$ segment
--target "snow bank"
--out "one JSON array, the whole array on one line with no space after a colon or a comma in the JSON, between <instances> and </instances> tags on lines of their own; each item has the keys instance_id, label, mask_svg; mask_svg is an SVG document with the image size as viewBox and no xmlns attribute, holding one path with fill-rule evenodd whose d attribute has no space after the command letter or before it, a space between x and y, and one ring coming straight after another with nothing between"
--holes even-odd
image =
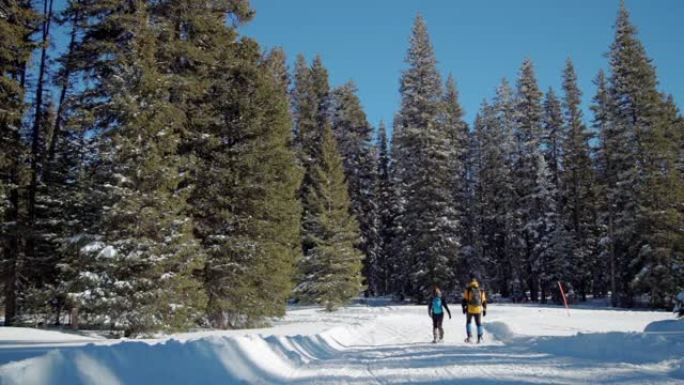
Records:
<instances>
[{"instance_id":1,"label":"snow bank","mask_svg":"<svg viewBox=\"0 0 684 385\"><path fill-rule=\"evenodd\" d=\"M534 340L531 345L533 350L559 356L568 356L596 360L603 362L621 362L639 364L660 362L667 360L681 360L684 356L684 334L675 339L663 334L633 333L609 332L611 333L584 334L568 337L540 337Z\"/></svg>"},{"instance_id":2,"label":"snow bank","mask_svg":"<svg viewBox=\"0 0 684 385\"><path fill-rule=\"evenodd\" d=\"M510 342L515 338L515 334L506 323L494 321L495 322L489 322L484 324L485 331L493 337L493 338L502 342Z\"/></svg>"},{"instance_id":3,"label":"snow bank","mask_svg":"<svg viewBox=\"0 0 684 385\"><path fill-rule=\"evenodd\" d=\"M342 347L332 339L333 332L325 336L275 336L263 337L255 335L225 337L207 337L196 340L180 341L172 339L157 343L150 343L146 341L126 341L111 345L100 345L90 344L77 348L55 349L41 356L10 363L0 367L0 383L4 385L87 385L158 384L173 385L196 384L283 384L292 379L297 368L313 361L329 359L338 355Z\"/></svg>"},{"instance_id":4,"label":"snow bank","mask_svg":"<svg viewBox=\"0 0 684 385\"><path fill-rule=\"evenodd\" d=\"M56 349L46 355L5 365L0 368L0 383L10 385L20 385L96 384L109 385L132 384L158 384L177 385L194 383L201 384L276 384L286 382L293 366L329 353L325 351L327 345L321 339L313 340L309 337L274 337L267 339L256 336L220 337L183 342L171 340L158 344L150 344L143 342L125 342L110 346L89 345L76 349Z\"/></svg>"},{"instance_id":5,"label":"snow bank","mask_svg":"<svg viewBox=\"0 0 684 385\"><path fill-rule=\"evenodd\" d=\"M680 363L678 368L674 369L670 374L672 377L684 380L684 363Z\"/></svg>"},{"instance_id":6,"label":"snow bank","mask_svg":"<svg viewBox=\"0 0 684 385\"><path fill-rule=\"evenodd\" d=\"M590 333L618 331L623 332L640 332L644 330L644 326L653 321L671 318L671 313L660 311L640 311L609 309L578 309L572 308L568 311L562 307L531 305L492 305L484 319L484 323L497 321L506 323L510 329L515 335L535 337L540 336L572 336L578 333Z\"/></svg>"},{"instance_id":7,"label":"snow bank","mask_svg":"<svg viewBox=\"0 0 684 385\"><path fill-rule=\"evenodd\" d=\"M653 322L647 325L644 331L647 332L657 332L664 333L662 332L673 333L671 332L684 334L684 318L676 320L665 320Z\"/></svg>"},{"instance_id":8,"label":"snow bank","mask_svg":"<svg viewBox=\"0 0 684 385\"><path fill-rule=\"evenodd\" d=\"M97 339L77 334L72 334L61 331L56 331L19 327L0 327L0 340L3 345L10 345L14 343L31 342L32 344L44 342L66 342L89 341L94 341Z\"/></svg>"}]
</instances>

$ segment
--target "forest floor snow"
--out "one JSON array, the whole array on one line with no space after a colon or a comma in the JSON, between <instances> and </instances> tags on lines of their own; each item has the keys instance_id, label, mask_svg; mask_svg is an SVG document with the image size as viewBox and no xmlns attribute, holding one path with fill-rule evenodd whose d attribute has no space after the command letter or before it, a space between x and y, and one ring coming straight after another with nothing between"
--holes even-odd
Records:
<instances>
[{"instance_id":1,"label":"forest floor snow","mask_svg":"<svg viewBox=\"0 0 684 385\"><path fill-rule=\"evenodd\" d=\"M107 340L54 331L0 327L0 384L42 385L81 384L115 385L136 384L451 384L463 383L491 385L500 384L684 384L684 320L675 320L671 313L661 312L585 309L565 309L556 307L492 304L485 319L485 342L479 345L465 344L465 321L458 305L452 306L452 318L444 321L445 341L432 345L432 332L426 306L350 306L330 314L318 308L292 308L270 328L226 331L202 331L142 340Z\"/></svg>"}]
</instances>

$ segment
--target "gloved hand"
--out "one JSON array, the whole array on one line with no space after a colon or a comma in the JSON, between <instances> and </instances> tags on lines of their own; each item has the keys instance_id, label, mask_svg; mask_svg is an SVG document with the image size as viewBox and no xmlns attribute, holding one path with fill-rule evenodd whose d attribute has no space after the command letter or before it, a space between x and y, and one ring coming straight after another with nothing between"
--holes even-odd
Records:
<instances>
[{"instance_id":1,"label":"gloved hand","mask_svg":"<svg viewBox=\"0 0 684 385\"><path fill-rule=\"evenodd\" d=\"M450 313L449 315L449 319L451 319L452 318Z\"/></svg>"},{"instance_id":2,"label":"gloved hand","mask_svg":"<svg viewBox=\"0 0 684 385\"><path fill-rule=\"evenodd\" d=\"M487 309L483 310L483 317L485 317L487 313L486 310Z\"/></svg>"},{"instance_id":3,"label":"gloved hand","mask_svg":"<svg viewBox=\"0 0 684 385\"><path fill-rule=\"evenodd\" d=\"M465 307L463 308L462 309L463 314L466 314L467 309Z\"/></svg>"}]
</instances>

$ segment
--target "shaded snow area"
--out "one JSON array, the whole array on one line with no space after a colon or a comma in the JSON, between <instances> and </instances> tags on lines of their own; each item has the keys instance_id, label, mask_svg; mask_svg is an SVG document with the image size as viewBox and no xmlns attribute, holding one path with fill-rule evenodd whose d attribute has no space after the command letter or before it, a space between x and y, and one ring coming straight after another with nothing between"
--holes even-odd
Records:
<instances>
[{"instance_id":1,"label":"shaded snow area","mask_svg":"<svg viewBox=\"0 0 684 385\"><path fill-rule=\"evenodd\" d=\"M17 328L0 328L0 384L42 385L59 384L97 384L102 385L147 384L459 384L684 384L684 320L674 320L671 313L609 310L571 310L569 314L560 308L507 305L491 305L485 320L485 343L478 345L465 344L464 316L457 312L452 320L445 320L445 342L432 344L431 322L425 306L368 307L364 306L349 307L332 314L313 308L291 310L271 328L234 331L208 331L180 334L152 340L100 340L74 335Z\"/></svg>"}]
</instances>

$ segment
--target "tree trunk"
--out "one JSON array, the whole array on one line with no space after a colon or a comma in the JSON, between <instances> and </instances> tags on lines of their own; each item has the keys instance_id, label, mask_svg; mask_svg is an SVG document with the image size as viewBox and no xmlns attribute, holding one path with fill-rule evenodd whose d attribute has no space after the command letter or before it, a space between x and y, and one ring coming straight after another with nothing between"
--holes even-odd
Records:
<instances>
[{"instance_id":1,"label":"tree trunk","mask_svg":"<svg viewBox=\"0 0 684 385\"><path fill-rule=\"evenodd\" d=\"M79 316L79 310L78 306L73 306L70 311L70 322L71 328L75 330L79 329L79 319L78 314Z\"/></svg>"},{"instance_id":2,"label":"tree trunk","mask_svg":"<svg viewBox=\"0 0 684 385\"><path fill-rule=\"evenodd\" d=\"M609 233L611 238L610 242L610 276L611 298L611 303L612 307L618 307L618 301L617 288L615 276L616 263L615 258L615 241L613 237L614 235L612 227L612 214L609 220Z\"/></svg>"},{"instance_id":3,"label":"tree trunk","mask_svg":"<svg viewBox=\"0 0 684 385\"><path fill-rule=\"evenodd\" d=\"M527 271L528 277L527 282L530 293L530 302L538 302L538 290L531 260L533 253L533 246L530 241L528 236L526 233L525 237L526 251L527 267Z\"/></svg>"},{"instance_id":4,"label":"tree trunk","mask_svg":"<svg viewBox=\"0 0 684 385\"><path fill-rule=\"evenodd\" d=\"M62 75L62 81L57 111L53 128L48 144L47 159L52 160L55 154L55 147L62 127L67 91L69 88L69 81L73 65L72 60L72 56L76 46L77 29L80 18L80 12L76 11L72 21L73 24L70 36L70 41L66 58L67 58L63 74Z\"/></svg>"},{"instance_id":5,"label":"tree trunk","mask_svg":"<svg viewBox=\"0 0 684 385\"><path fill-rule=\"evenodd\" d=\"M14 186L9 194L10 200L10 207L6 213L6 221L14 224L14 229L6 234L7 240L4 252L4 257L6 265L5 270L5 283L4 287L5 301L5 326L10 326L15 323L16 313L16 296L18 275L17 268L20 260L18 234L19 210L19 194L17 186L18 180L17 169L19 166L16 159L12 171L11 180Z\"/></svg>"},{"instance_id":6,"label":"tree trunk","mask_svg":"<svg viewBox=\"0 0 684 385\"><path fill-rule=\"evenodd\" d=\"M36 211L35 207L40 163L38 160L42 157L42 152L40 140L41 135L43 118L43 98L45 81L45 77L47 69L47 51L49 44L49 33L52 17L52 10L53 0L44 0L44 18L42 29L42 44L38 78L36 90L36 97L35 102L36 106L32 132L31 158L30 165L31 176L28 194L27 214L28 236L26 240L26 255L28 259L33 259L35 252L35 225Z\"/></svg>"},{"instance_id":7,"label":"tree trunk","mask_svg":"<svg viewBox=\"0 0 684 385\"><path fill-rule=\"evenodd\" d=\"M532 277L531 276L528 280L528 284L530 292L530 301L533 302L537 302L539 301L538 294L538 289L536 284L536 280Z\"/></svg>"}]
</instances>

